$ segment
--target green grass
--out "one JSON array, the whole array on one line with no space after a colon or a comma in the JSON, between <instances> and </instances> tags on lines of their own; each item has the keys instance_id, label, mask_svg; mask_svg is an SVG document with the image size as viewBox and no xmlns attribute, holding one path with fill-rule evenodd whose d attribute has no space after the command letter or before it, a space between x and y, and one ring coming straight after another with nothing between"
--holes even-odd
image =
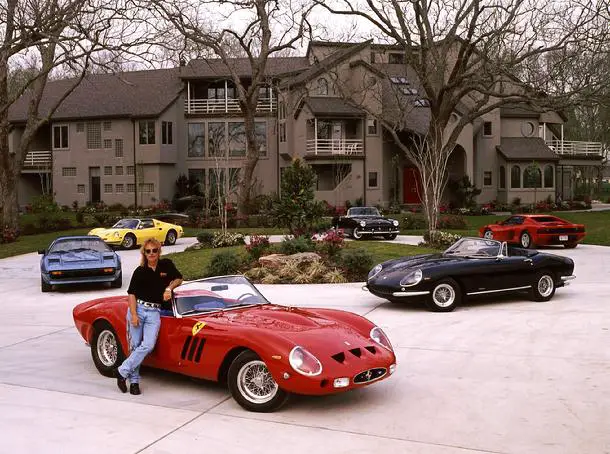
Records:
<instances>
[{"instance_id":1,"label":"green grass","mask_svg":"<svg viewBox=\"0 0 610 454\"><path fill-rule=\"evenodd\" d=\"M68 235L86 235L90 230L90 228L81 228L75 229L33 235L21 236L14 242L0 245L0 258L4 258L27 253L36 252L37 250L46 248L55 239L61 236Z\"/></svg>"},{"instance_id":2,"label":"green grass","mask_svg":"<svg viewBox=\"0 0 610 454\"><path fill-rule=\"evenodd\" d=\"M190 280L205 277L207 268L213 256L221 251L233 250L241 254L245 259L247 256L244 246L236 246L228 248L205 249L186 251L167 255L174 263L183 275L185 280ZM372 254L374 259L374 264L399 257L438 252L438 250L424 247L372 241L363 241L361 242L349 242L345 244L348 249L363 248Z\"/></svg>"}]
</instances>

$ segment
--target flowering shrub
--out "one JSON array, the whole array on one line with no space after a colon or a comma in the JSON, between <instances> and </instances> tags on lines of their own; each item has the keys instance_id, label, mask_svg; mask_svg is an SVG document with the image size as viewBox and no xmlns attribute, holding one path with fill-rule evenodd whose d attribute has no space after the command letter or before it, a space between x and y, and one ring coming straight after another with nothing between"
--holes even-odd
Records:
<instances>
[{"instance_id":1,"label":"flowering shrub","mask_svg":"<svg viewBox=\"0 0 610 454\"><path fill-rule=\"evenodd\" d=\"M447 247L451 245L462 237L459 235L441 231L434 231L431 236L430 232L425 232L423 236L424 241L422 245L430 246L443 247Z\"/></svg>"},{"instance_id":2,"label":"flowering shrub","mask_svg":"<svg viewBox=\"0 0 610 454\"><path fill-rule=\"evenodd\" d=\"M467 229L468 227L466 220L461 216L443 215L438 220L437 227L440 229L452 229L456 230L463 229Z\"/></svg>"},{"instance_id":3,"label":"flowering shrub","mask_svg":"<svg viewBox=\"0 0 610 454\"><path fill-rule=\"evenodd\" d=\"M341 231L333 230L329 230L322 238L320 242L321 244L321 248L328 256L332 257L336 255L344 246L344 238Z\"/></svg>"},{"instance_id":4,"label":"flowering shrub","mask_svg":"<svg viewBox=\"0 0 610 454\"><path fill-rule=\"evenodd\" d=\"M239 233L223 232L215 232L214 237L212 241L212 247L215 248L234 246L246 243L243 235Z\"/></svg>"},{"instance_id":5,"label":"flowering shrub","mask_svg":"<svg viewBox=\"0 0 610 454\"><path fill-rule=\"evenodd\" d=\"M246 249L252 260L258 260L269 247L270 245L269 241L269 237L264 235L251 235L249 244L245 245Z\"/></svg>"},{"instance_id":6,"label":"flowering shrub","mask_svg":"<svg viewBox=\"0 0 610 454\"><path fill-rule=\"evenodd\" d=\"M0 237L0 244L15 242L19 234L17 230L8 226L5 226Z\"/></svg>"}]
</instances>

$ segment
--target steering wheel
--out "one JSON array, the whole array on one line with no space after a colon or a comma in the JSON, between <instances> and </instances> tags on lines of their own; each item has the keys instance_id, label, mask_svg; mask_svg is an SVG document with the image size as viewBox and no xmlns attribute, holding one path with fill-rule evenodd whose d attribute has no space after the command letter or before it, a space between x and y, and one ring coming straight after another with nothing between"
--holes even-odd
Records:
<instances>
[{"instance_id":1,"label":"steering wheel","mask_svg":"<svg viewBox=\"0 0 610 454\"><path fill-rule=\"evenodd\" d=\"M251 293L245 293L241 295L237 298L237 301L241 301L243 298L251 296L251 297L255 297L257 296Z\"/></svg>"}]
</instances>

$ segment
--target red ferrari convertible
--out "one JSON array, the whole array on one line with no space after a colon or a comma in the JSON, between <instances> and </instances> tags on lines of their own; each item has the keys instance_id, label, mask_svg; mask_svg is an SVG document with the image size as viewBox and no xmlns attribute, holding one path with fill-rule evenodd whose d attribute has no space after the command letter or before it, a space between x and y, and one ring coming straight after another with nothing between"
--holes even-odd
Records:
<instances>
[{"instance_id":1,"label":"red ferrari convertible","mask_svg":"<svg viewBox=\"0 0 610 454\"><path fill-rule=\"evenodd\" d=\"M479 233L481 237L518 244L525 249L539 245L562 245L566 248L575 248L585 235L585 226L581 224L575 224L552 215L538 214L517 214L495 224L486 225L480 228Z\"/></svg>"},{"instance_id":2,"label":"red ferrari convertible","mask_svg":"<svg viewBox=\"0 0 610 454\"><path fill-rule=\"evenodd\" d=\"M207 380L226 381L233 397L242 407L250 411L269 412L279 408L291 393L309 395L329 394L362 387L389 377L395 370L396 358L389 340L381 329L365 318L349 312L330 309L308 309L270 304L244 276L224 276L204 279L184 284L174 291L171 313L163 314L158 340L155 349L145 360L145 365ZM98 299L80 304L73 311L76 328L90 346L94 364L102 375L112 376L114 368L122 363L127 351L126 326L127 295Z\"/></svg>"}]
</instances>

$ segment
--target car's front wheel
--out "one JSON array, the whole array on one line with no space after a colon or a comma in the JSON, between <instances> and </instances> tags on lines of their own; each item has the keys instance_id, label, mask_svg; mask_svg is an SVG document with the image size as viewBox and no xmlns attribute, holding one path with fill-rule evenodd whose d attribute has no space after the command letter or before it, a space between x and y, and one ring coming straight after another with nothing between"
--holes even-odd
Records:
<instances>
[{"instance_id":1,"label":"car's front wheel","mask_svg":"<svg viewBox=\"0 0 610 454\"><path fill-rule=\"evenodd\" d=\"M352 232L352 237L357 240L358 240L362 239L363 235L359 227L354 227L354 228Z\"/></svg>"},{"instance_id":2,"label":"car's front wheel","mask_svg":"<svg viewBox=\"0 0 610 454\"><path fill-rule=\"evenodd\" d=\"M136 239L134 235L132 234L126 234L121 244L123 248L127 249L131 249L136 246Z\"/></svg>"},{"instance_id":3,"label":"car's front wheel","mask_svg":"<svg viewBox=\"0 0 610 454\"><path fill-rule=\"evenodd\" d=\"M386 234L385 237L386 240L394 240L397 236L398 235L394 233L392 234Z\"/></svg>"},{"instance_id":4,"label":"car's front wheel","mask_svg":"<svg viewBox=\"0 0 610 454\"><path fill-rule=\"evenodd\" d=\"M536 301L544 302L545 301L549 301L554 295L556 288L554 279L553 274L547 271L543 271L537 274L532 285L532 298Z\"/></svg>"},{"instance_id":5,"label":"car's front wheel","mask_svg":"<svg viewBox=\"0 0 610 454\"><path fill-rule=\"evenodd\" d=\"M176 231L174 230L170 230L167 234L165 240L165 245L173 245L176 243L177 235Z\"/></svg>"},{"instance_id":6,"label":"car's front wheel","mask_svg":"<svg viewBox=\"0 0 610 454\"><path fill-rule=\"evenodd\" d=\"M93 360L96 367L101 374L108 377L114 377L114 369L122 363L125 357L116 333L109 323L105 322L100 322L94 327L94 331L91 343L91 351Z\"/></svg>"},{"instance_id":7,"label":"car's front wheel","mask_svg":"<svg viewBox=\"0 0 610 454\"><path fill-rule=\"evenodd\" d=\"M437 312L448 312L452 311L461 303L462 297L460 286L454 279L446 278L437 282L434 287L426 302L426 305L429 310Z\"/></svg>"},{"instance_id":8,"label":"car's front wheel","mask_svg":"<svg viewBox=\"0 0 610 454\"><path fill-rule=\"evenodd\" d=\"M257 354L250 350L246 350L238 355L233 361L228 372L228 383L229 389L233 397L241 407L247 410L257 412L271 412L276 410L282 406L286 401L288 397L288 393L280 388L268 369L265 363Z\"/></svg>"},{"instance_id":9,"label":"car's front wheel","mask_svg":"<svg viewBox=\"0 0 610 454\"><path fill-rule=\"evenodd\" d=\"M111 288L121 288L122 286L122 274L120 274L115 280L111 282Z\"/></svg>"},{"instance_id":10,"label":"car's front wheel","mask_svg":"<svg viewBox=\"0 0 610 454\"><path fill-rule=\"evenodd\" d=\"M52 289L52 285L45 282L43 278L41 276L41 291L44 292L50 292Z\"/></svg>"}]
</instances>

